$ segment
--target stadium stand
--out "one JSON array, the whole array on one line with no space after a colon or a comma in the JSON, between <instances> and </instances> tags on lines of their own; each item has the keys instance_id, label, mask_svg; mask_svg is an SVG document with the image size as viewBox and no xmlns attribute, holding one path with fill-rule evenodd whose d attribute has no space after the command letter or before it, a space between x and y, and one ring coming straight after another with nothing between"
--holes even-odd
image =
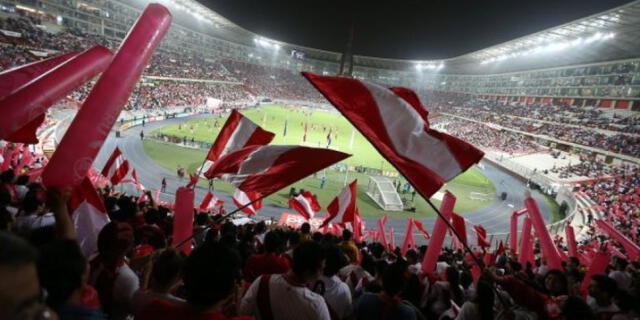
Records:
<instances>
[{"instance_id":1,"label":"stadium stand","mask_svg":"<svg viewBox=\"0 0 640 320\"><path fill-rule=\"evenodd\" d=\"M194 250L188 256L172 247L175 209L146 191L143 196L123 193L96 177L98 194L110 222L97 231L97 251L85 256L77 242L67 203L69 195L45 188L32 176L42 169L77 109L90 93L92 83L78 88L50 110L38 133L41 143L31 146L2 142L0 146L3 170L0 174L0 319L50 318L54 312L62 319L252 319L513 319L638 319L640 290L640 258L596 227L596 220L606 221L623 235L638 245L640 206L640 59L622 59L621 48L609 48L610 61L562 60L528 65L515 62L498 74L483 75L440 74L424 80L425 87L416 88L430 113L431 125L485 150L488 160L567 199L570 214L552 228L558 250L569 251L563 228L568 225L575 228L579 255L566 258L561 269L550 270L539 241L535 241L533 261L524 262L505 242L492 241L490 247L475 251L484 269L463 250L446 247L440 252L435 272L422 272L422 262L428 247L422 244L403 253L400 247L385 248L380 238L357 239L348 229L334 234L311 231L308 223L298 229L249 219L237 224L242 213L225 220L210 212L195 210L194 238L186 242ZM208 35L177 25L162 48L154 56L122 112L120 125L168 114L184 113L187 108L204 109L211 97L221 101L220 109L251 107L261 100L276 100L326 108L327 101L297 74L299 70L334 73L335 55L309 49L310 56L328 55L332 63L311 61L292 66L263 63L249 55L247 43L232 43L223 38L208 42ZM15 6L0 15L0 72L69 50L83 50L100 43L114 50L137 14L139 5L106 0L43 2L28 11ZM362 56L355 77L386 83L416 87L415 78L399 80L406 73L373 66L384 62ZM596 275L589 272L601 256L607 256ZM399 206L397 193L390 192L388 203ZM206 12L207 19L222 24L218 14ZM91 19L103 21L106 26L99 33ZM391 188L386 178L374 192ZM204 45L226 45L223 50L204 49ZM65 22L51 33L58 15ZM480 64L491 64L490 50ZM185 46L186 37L196 40ZM638 10L637 1L628 11ZM605 14L624 14L616 10Z\"/></svg>"}]
</instances>

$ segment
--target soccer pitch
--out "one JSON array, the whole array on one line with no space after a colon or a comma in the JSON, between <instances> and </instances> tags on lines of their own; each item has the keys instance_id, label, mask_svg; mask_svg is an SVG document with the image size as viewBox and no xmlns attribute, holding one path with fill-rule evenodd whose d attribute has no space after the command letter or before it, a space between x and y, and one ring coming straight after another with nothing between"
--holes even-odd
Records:
<instances>
[{"instance_id":1,"label":"soccer pitch","mask_svg":"<svg viewBox=\"0 0 640 320\"><path fill-rule=\"evenodd\" d=\"M276 134L273 144L291 144L324 147L328 146L327 136L330 130L332 139L330 147L354 155L342 162L350 167L360 166L394 172L396 171L375 149L344 117L337 113L299 108L271 105L255 109L246 110L241 113L264 128ZM370 217L378 217L387 213L365 194L369 179L367 175L353 171L347 173L331 169L326 169L291 186L308 190L316 194L321 205L325 208L338 193L346 181L358 180L358 196L357 203L363 216ZM443 188L451 191L457 198L455 211L462 214L478 210L492 203L496 198L494 185L477 168L473 167L449 183ZM179 145L149 140L144 140L144 151L161 166L174 173L178 164L186 168L188 172L195 172L202 162L208 150L188 148ZM226 120L226 115L222 118L216 115L205 119L197 119L179 124L169 125L153 131L152 135L161 134L208 143L213 141ZM417 194L413 200L417 212L397 212L389 213L389 218L430 217L436 215L424 199ZM266 203L287 208L289 186L266 199ZM216 189L230 193L234 190L230 184L215 180ZM327 182L324 188L320 188L320 180L322 176L327 176ZM411 201L413 197L411 193L400 194L401 197ZM307 127L306 142L303 142L305 123ZM438 206L440 201L435 197L431 200Z\"/></svg>"}]
</instances>

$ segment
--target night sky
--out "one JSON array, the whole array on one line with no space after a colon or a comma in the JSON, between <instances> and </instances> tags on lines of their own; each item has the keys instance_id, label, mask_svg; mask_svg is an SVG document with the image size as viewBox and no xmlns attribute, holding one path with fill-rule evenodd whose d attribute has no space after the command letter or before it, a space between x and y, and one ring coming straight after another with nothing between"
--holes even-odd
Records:
<instances>
[{"instance_id":1,"label":"night sky","mask_svg":"<svg viewBox=\"0 0 640 320\"><path fill-rule=\"evenodd\" d=\"M333 0L298 1L282 0L198 0L208 7L244 28L268 38L310 47L334 51L344 51L351 23L355 23L354 54L391 58L416 59L428 59L449 58L481 49L613 8L632 1L626 0L537 0L533 1L517 0L397 0L393 1Z\"/></svg>"}]
</instances>

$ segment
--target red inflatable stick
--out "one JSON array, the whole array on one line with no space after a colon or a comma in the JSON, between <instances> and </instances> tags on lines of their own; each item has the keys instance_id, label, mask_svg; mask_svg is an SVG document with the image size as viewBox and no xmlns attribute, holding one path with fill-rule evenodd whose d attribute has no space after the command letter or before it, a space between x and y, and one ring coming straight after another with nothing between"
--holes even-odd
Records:
<instances>
[{"instance_id":1,"label":"red inflatable stick","mask_svg":"<svg viewBox=\"0 0 640 320\"><path fill-rule=\"evenodd\" d=\"M176 246L192 235L193 231L194 193L193 189L186 187L179 187L176 192L176 197L174 209L175 210L173 232L173 239L172 246ZM187 241L176 248L188 255L191 253L191 241Z\"/></svg>"},{"instance_id":2,"label":"red inflatable stick","mask_svg":"<svg viewBox=\"0 0 640 320\"><path fill-rule=\"evenodd\" d=\"M578 257L577 244L573 227L569 224L568 223L565 227L565 234L570 257Z\"/></svg>"},{"instance_id":3,"label":"red inflatable stick","mask_svg":"<svg viewBox=\"0 0 640 320\"><path fill-rule=\"evenodd\" d=\"M36 78L65 62L76 55L77 55L77 52L73 51L58 56L24 65L1 72L0 73L0 100L12 93L14 91Z\"/></svg>"},{"instance_id":4,"label":"red inflatable stick","mask_svg":"<svg viewBox=\"0 0 640 320\"><path fill-rule=\"evenodd\" d=\"M46 109L76 88L106 69L111 60L112 54L107 48L96 46L70 59L17 89L0 101L0 139L6 138L45 113Z\"/></svg>"},{"instance_id":5,"label":"red inflatable stick","mask_svg":"<svg viewBox=\"0 0 640 320\"><path fill-rule=\"evenodd\" d=\"M151 56L165 35L171 23L171 15L165 7L159 4L152 3L147 6L132 28L119 49L108 68L102 75L93 88L89 96L74 119L43 173L43 183L48 187L55 187L63 189L70 189L77 185L83 180L132 91L140 77Z\"/></svg>"},{"instance_id":6,"label":"red inflatable stick","mask_svg":"<svg viewBox=\"0 0 640 320\"><path fill-rule=\"evenodd\" d=\"M531 219L528 217L526 217L523 224L520 248L519 257L519 262L524 266L528 261L533 265L535 261L533 251L533 240L531 234Z\"/></svg>"},{"instance_id":7,"label":"red inflatable stick","mask_svg":"<svg viewBox=\"0 0 640 320\"><path fill-rule=\"evenodd\" d=\"M533 226L534 226L536 234L540 243L541 250L545 258L550 269L563 270L561 263L561 258L545 224L535 200L529 196L525 200L525 205L529 214Z\"/></svg>"},{"instance_id":8,"label":"red inflatable stick","mask_svg":"<svg viewBox=\"0 0 640 320\"><path fill-rule=\"evenodd\" d=\"M599 229L608 234L615 240L619 242L624 248L628 256L633 260L640 259L640 247L632 241L632 240L625 236L616 229L610 223L605 221L602 219L596 219L596 224Z\"/></svg>"},{"instance_id":9,"label":"red inflatable stick","mask_svg":"<svg viewBox=\"0 0 640 320\"><path fill-rule=\"evenodd\" d=\"M584 297L586 297L591 279L593 275L601 274L605 273L606 269L610 262L611 257L609 252L603 251L599 251L595 256L592 261L592 262L589 266L587 273L584 278L580 290Z\"/></svg>"},{"instance_id":10,"label":"red inflatable stick","mask_svg":"<svg viewBox=\"0 0 640 320\"><path fill-rule=\"evenodd\" d=\"M434 272L447 231L447 226L443 219L451 220L451 218L456 200L455 196L448 191L446 191L440 206L440 211L444 217L437 217L434 227L422 265L422 270L425 274Z\"/></svg>"},{"instance_id":11,"label":"red inflatable stick","mask_svg":"<svg viewBox=\"0 0 640 320\"><path fill-rule=\"evenodd\" d=\"M518 211L514 211L511 217L510 232L510 249L512 254L515 255L517 254L518 239L518 235L517 231L518 227L518 220L519 216L525 213L526 213L526 209L522 209Z\"/></svg>"}]
</instances>

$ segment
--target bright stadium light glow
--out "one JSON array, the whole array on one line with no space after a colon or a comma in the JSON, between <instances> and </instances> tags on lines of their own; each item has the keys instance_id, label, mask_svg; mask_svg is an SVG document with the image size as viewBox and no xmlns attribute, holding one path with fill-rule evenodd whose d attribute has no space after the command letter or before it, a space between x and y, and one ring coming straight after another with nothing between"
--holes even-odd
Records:
<instances>
[{"instance_id":1,"label":"bright stadium light glow","mask_svg":"<svg viewBox=\"0 0 640 320\"><path fill-rule=\"evenodd\" d=\"M538 53L559 51L585 44L612 39L615 37L615 33L611 32L605 34L598 32L587 38L578 37L578 38L571 40L565 40L561 42L553 43L546 42L548 43L545 45L540 45L534 48L507 54L505 53L489 58L483 60L480 64L485 64L505 60L509 58L520 57ZM537 38L533 43L541 43L543 42L542 38Z\"/></svg>"}]
</instances>

